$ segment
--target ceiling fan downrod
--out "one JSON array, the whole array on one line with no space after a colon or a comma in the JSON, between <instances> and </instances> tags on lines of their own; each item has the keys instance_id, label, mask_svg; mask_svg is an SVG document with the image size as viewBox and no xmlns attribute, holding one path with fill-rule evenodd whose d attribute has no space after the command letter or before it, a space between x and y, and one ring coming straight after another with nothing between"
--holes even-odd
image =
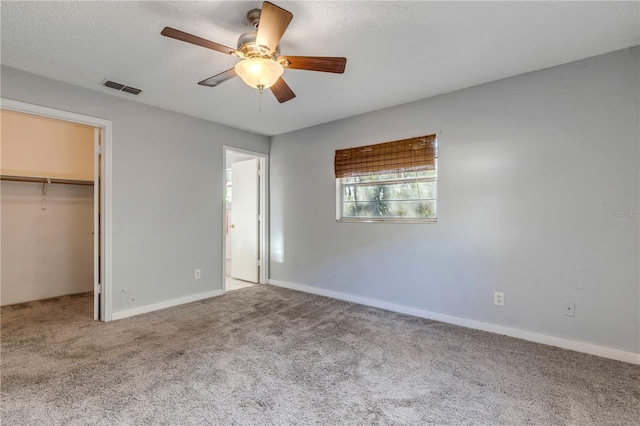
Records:
<instances>
[{"instance_id":1,"label":"ceiling fan downrod","mask_svg":"<svg viewBox=\"0 0 640 426\"><path fill-rule=\"evenodd\" d=\"M259 23L261 11L261 9L256 8L251 10L247 13L247 18L248 22L252 25L255 30L257 31Z\"/></svg>"}]
</instances>

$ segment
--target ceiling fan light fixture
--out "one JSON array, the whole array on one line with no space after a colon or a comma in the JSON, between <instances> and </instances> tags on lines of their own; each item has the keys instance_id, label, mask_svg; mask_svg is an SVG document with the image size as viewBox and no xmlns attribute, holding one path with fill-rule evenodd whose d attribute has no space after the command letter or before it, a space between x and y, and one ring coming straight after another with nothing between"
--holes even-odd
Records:
<instances>
[{"instance_id":1,"label":"ceiling fan light fixture","mask_svg":"<svg viewBox=\"0 0 640 426\"><path fill-rule=\"evenodd\" d=\"M235 67L236 72L246 84L254 88L260 89L260 85L264 88L268 88L275 84L282 75L284 71L284 67L279 63L271 59L257 57L255 58L249 58L237 63Z\"/></svg>"},{"instance_id":2,"label":"ceiling fan light fixture","mask_svg":"<svg viewBox=\"0 0 640 426\"><path fill-rule=\"evenodd\" d=\"M249 86L258 89L261 94L265 88L269 88L280 104L295 98L295 94L282 78L284 68L341 74L345 72L346 58L338 57L296 56L280 57L280 47L279 43L293 17L292 13L268 1L264 1L261 9L254 9L248 12L247 18L256 31L247 32L238 37L236 49L166 26L162 31L160 35L237 57L242 60L234 67L198 82L199 86L215 87L229 80L238 76Z\"/></svg>"}]
</instances>

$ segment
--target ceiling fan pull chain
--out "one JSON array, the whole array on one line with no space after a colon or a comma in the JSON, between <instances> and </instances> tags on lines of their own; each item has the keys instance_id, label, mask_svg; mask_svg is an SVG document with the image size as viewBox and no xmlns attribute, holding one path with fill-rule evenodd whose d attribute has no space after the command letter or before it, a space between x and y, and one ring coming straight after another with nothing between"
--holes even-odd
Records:
<instances>
[{"instance_id":1,"label":"ceiling fan pull chain","mask_svg":"<svg viewBox=\"0 0 640 426\"><path fill-rule=\"evenodd\" d=\"M262 97L264 89L264 85L258 85L259 95L259 112L261 112L262 101Z\"/></svg>"}]
</instances>

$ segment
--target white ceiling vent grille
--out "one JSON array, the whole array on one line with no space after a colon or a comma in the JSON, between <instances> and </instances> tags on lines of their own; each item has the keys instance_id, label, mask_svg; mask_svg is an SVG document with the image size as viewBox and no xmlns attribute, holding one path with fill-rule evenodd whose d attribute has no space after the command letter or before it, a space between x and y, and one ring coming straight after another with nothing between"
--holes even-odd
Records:
<instances>
[{"instance_id":1,"label":"white ceiling vent grille","mask_svg":"<svg viewBox=\"0 0 640 426\"><path fill-rule=\"evenodd\" d=\"M104 86L110 88L120 91L126 92L131 94L136 95L140 94L143 90L139 89L119 83L108 80L105 80L103 83Z\"/></svg>"}]
</instances>

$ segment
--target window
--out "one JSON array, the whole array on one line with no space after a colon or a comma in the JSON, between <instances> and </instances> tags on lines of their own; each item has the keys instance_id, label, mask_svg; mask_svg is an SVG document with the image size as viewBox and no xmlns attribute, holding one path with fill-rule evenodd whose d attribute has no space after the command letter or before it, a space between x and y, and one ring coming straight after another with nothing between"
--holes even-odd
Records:
<instances>
[{"instance_id":1,"label":"window","mask_svg":"<svg viewBox=\"0 0 640 426\"><path fill-rule=\"evenodd\" d=\"M385 222L422 222L433 223L437 221L437 143L435 135L427 136L336 151L335 162L335 171L337 183L337 221Z\"/></svg>"}]
</instances>

